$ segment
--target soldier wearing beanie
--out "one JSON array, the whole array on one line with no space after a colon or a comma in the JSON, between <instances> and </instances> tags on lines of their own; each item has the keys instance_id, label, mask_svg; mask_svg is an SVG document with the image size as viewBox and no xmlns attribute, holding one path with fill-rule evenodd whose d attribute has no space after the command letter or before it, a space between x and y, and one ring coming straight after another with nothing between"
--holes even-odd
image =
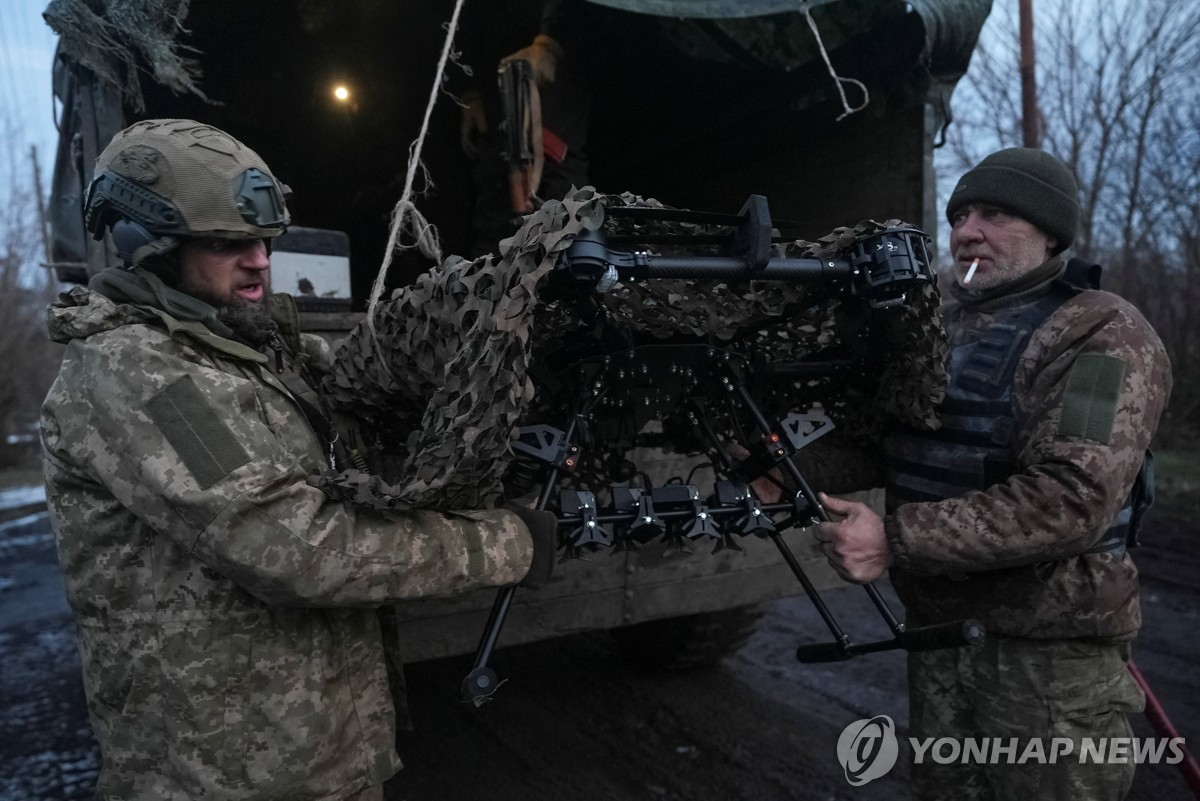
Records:
<instances>
[{"instance_id":1,"label":"soldier wearing beanie","mask_svg":"<svg viewBox=\"0 0 1200 801\"><path fill-rule=\"evenodd\" d=\"M847 581L862 583L888 572L913 626L975 618L986 624L988 639L981 646L909 654L910 732L919 744L945 737L1006 745L1016 738L1016 755L939 765L928 752L911 766L914 799L1075 799L1093 801L1123 799L1131 784L1135 764L1096 764L1078 759L1084 739L1131 737L1127 714L1143 710L1144 697L1127 670L1130 646L1140 626L1137 573L1127 548L1144 508L1146 452L1170 393L1172 372L1162 342L1138 310L1119 296L1068 282L1061 254L1074 240L1080 216L1075 179L1064 163L1042 151L1013 147L992 154L960 178L947 206L955 278L942 313L949 339L948 382L937 431L899 430L888 432L882 457L860 452L861 476L823 472L821 466L849 461L816 446L803 452L810 482L836 493L886 484L886 515L882 518L864 504L821 495L838 522L819 523L816 535L835 570ZM1016 759L1040 744L1046 758ZM1056 737L1061 756L1048 760Z\"/></svg>"},{"instance_id":2,"label":"soldier wearing beanie","mask_svg":"<svg viewBox=\"0 0 1200 801\"><path fill-rule=\"evenodd\" d=\"M1073 242L1079 222L1080 210L1077 199L1078 189L1073 174L1060 160L1043 151L1027 148L1009 148L990 155L960 178L947 204L947 219L953 223L955 213L962 207L972 204L989 204L1005 209L1026 220L1056 240L1054 254L1064 251Z\"/></svg>"}]
</instances>

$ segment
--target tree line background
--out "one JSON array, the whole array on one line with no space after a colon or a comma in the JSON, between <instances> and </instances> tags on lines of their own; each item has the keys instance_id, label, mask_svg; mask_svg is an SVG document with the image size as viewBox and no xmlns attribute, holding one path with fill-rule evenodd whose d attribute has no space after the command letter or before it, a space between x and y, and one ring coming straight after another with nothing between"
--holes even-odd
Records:
<instances>
[{"instance_id":1,"label":"tree line background","mask_svg":"<svg viewBox=\"0 0 1200 801\"><path fill-rule=\"evenodd\" d=\"M1081 229L1072 252L1104 266L1103 287L1124 296L1141 310L1158 331L1172 360L1174 380L1172 400L1159 437L1175 446L1200 443L1200 3L1175 0L1033 0L1041 148L1059 157L1072 169L1080 185ZM956 90L951 104L955 120L936 159L943 201L959 175L993 150L1023 144L1017 0L996 0L967 75Z\"/></svg>"},{"instance_id":2,"label":"tree line background","mask_svg":"<svg viewBox=\"0 0 1200 801\"><path fill-rule=\"evenodd\" d=\"M44 232L42 227L34 162L35 154L23 143L27 140L8 121L0 120L3 125L3 183L0 187L0 366L0 468L37 465L41 451L36 429L40 405L58 369L62 347L48 341L45 324L46 308L58 291L58 285L44 265L45 259Z\"/></svg>"},{"instance_id":3,"label":"tree line background","mask_svg":"<svg viewBox=\"0 0 1200 801\"><path fill-rule=\"evenodd\" d=\"M1037 76L1043 148L1064 160L1077 176L1081 188L1082 226L1073 253L1105 265L1104 286L1137 304L1163 338L1174 367L1175 386L1163 432L1175 445L1200 442L1200 3L1163 0L1038 0L1034 3ZM60 289L44 266L44 248L33 160L20 133L5 125L4 182L0 190L0 350L4 364L0 384L0 468L37 461L36 423L39 405L57 369L62 348L46 340L44 310ZM955 121L936 157L942 200L960 174L993 150L1022 143L1017 0L996 0L968 72L951 100Z\"/></svg>"}]
</instances>

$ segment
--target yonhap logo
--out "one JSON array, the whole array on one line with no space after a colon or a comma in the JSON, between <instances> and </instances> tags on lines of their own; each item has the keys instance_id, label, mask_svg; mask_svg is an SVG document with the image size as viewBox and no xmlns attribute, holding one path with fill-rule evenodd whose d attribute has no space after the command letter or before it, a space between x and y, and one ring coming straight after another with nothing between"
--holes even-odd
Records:
<instances>
[{"instance_id":1,"label":"yonhap logo","mask_svg":"<svg viewBox=\"0 0 1200 801\"><path fill-rule=\"evenodd\" d=\"M888 715L880 715L869 719L858 720L848 725L839 737L837 745L837 755L843 767L847 781L853 786L864 785L886 774L895 765L899 749L893 720Z\"/></svg>"}]
</instances>

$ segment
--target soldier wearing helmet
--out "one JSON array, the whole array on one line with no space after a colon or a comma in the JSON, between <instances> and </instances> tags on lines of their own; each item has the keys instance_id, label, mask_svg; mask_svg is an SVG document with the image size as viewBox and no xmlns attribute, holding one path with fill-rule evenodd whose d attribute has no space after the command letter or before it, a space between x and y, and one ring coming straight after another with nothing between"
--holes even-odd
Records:
<instances>
[{"instance_id":1,"label":"soldier wearing helmet","mask_svg":"<svg viewBox=\"0 0 1200 801\"><path fill-rule=\"evenodd\" d=\"M1080 213L1076 180L1066 165L1046 152L1013 147L991 154L961 177L946 207L954 269L942 320L949 337L948 384L935 431L893 430L886 437L883 455L805 452L810 481L834 493L886 485L886 516L861 503L821 496L838 522L820 523L815 532L830 563L848 582L868 582L888 572L914 626L977 618L985 624L989 639L980 647L909 654L910 734L919 741L947 738L1017 745L1014 757L942 765L928 755L911 766L914 799L1121 799L1129 791L1135 765L1131 759L1101 764L1079 759L1084 741L1132 737L1127 714L1141 710L1145 699L1126 668L1131 644L1141 624L1136 567L1127 551L1143 509L1147 450L1171 391L1171 368L1161 341L1146 319L1128 301L1079 280L1061 256L1075 239ZM1049 753L1052 738L1071 743L1070 755L1051 760L1022 757L1034 739ZM852 476L828 468L837 463L868 466Z\"/></svg>"},{"instance_id":2,"label":"soldier wearing helmet","mask_svg":"<svg viewBox=\"0 0 1200 801\"><path fill-rule=\"evenodd\" d=\"M100 156L85 201L85 225L97 240L108 233L125 269L143 277L152 287L163 285L210 306L218 323L227 326L230 333L256 347L265 343L271 331L269 276L270 241L285 231L290 221L285 203L286 187L277 181L258 154L221 130L187 120L152 120L140 122L117 134ZM130 280L128 275L99 276L97 285ZM178 300L172 293L159 291L171 300Z\"/></svg>"},{"instance_id":3,"label":"soldier wearing helmet","mask_svg":"<svg viewBox=\"0 0 1200 801\"><path fill-rule=\"evenodd\" d=\"M284 189L260 157L227 133L190 120L148 120L120 132L102 153L86 201L86 226L98 238L109 232L123 262L63 296L49 311L50 336L66 345L62 368L43 405L42 427L48 505L79 636L90 716L104 759L97 796L126 799L381 799L383 783L401 767L394 749L399 665L395 626L387 624L386 604L515 583L540 584L553 554L553 515L502 510L380 513L332 501L308 480L333 468L342 426L324 412L318 382L329 352L287 322L296 318L288 295L270 295L270 243L289 223Z\"/></svg>"}]
</instances>

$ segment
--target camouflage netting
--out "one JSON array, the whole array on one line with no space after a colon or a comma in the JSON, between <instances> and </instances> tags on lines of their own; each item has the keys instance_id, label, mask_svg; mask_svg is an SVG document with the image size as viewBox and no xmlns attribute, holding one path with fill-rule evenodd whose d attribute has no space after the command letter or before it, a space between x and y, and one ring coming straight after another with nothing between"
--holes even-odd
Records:
<instances>
[{"instance_id":1,"label":"camouflage netting","mask_svg":"<svg viewBox=\"0 0 1200 801\"><path fill-rule=\"evenodd\" d=\"M512 238L501 243L501 257L487 256L470 262L453 256L377 307L373 329L363 322L344 342L325 388L338 410L363 421L370 453L389 455L372 463L370 471L350 470L320 479L321 488L337 498L384 509L419 507L468 508L493 505L502 492L501 478L511 460L511 431L521 422L561 423L562 409L552 415L545 393L536 398L529 372L548 348L564 339L586 337L595 322L580 319L579 305L564 298L538 302L548 273L579 231L600 229L611 235L706 234L716 229L689 223L638 220L604 214L615 205L663 206L631 195L604 196L587 187L532 214ZM688 339L753 349L773 361L790 361L837 344L836 299L815 297L806 286L768 281L732 286L715 281L657 280L614 287L601 301L608 324L645 340ZM825 387L820 401L839 426L858 436L874 436L890 420L928 428L944 384L945 337L937 320L938 294L930 283L891 318L887 338L895 350L881 371ZM866 222L836 231L818 242L793 241L776 248L776 255L797 258L835 256L860 236L898 223ZM774 412L807 405L811 382L793 381L772 387L765 404Z\"/></svg>"},{"instance_id":2,"label":"camouflage netting","mask_svg":"<svg viewBox=\"0 0 1200 801\"><path fill-rule=\"evenodd\" d=\"M180 49L187 49L176 41L188 12L189 0L51 0L43 15L47 23L60 37L60 50L93 72L101 82L114 88L135 112L144 112L144 105L139 75L148 70L154 80L178 93L191 92L206 100L198 86L199 70L197 62L180 54Z\"/></svg>"},{"instance_id":3,"label":"camouflage netting","mask_svg":"<svg viewBox=\"0 0 1200 801\"><path fill-rule=\"evenodd\" d=\"M500 478L510 458L510 433L534 396L527 376L538 281L553 267L558 254L582 228L597 229L603 221L603 198L588 190L560 202L550 202L529 217L514 237L502 243L503 259L489 255L471 262L452 256L376 307L373 332L366 321L353 330L339 350L334 370L326 382L325 391L339 409L360 419L373 438L369 452L384 456L371 474L352 470L322 481L323 490L361 504L400 509L418 506L469 508L492 505L500 489Z\"/></svg>"}]
</instances>

